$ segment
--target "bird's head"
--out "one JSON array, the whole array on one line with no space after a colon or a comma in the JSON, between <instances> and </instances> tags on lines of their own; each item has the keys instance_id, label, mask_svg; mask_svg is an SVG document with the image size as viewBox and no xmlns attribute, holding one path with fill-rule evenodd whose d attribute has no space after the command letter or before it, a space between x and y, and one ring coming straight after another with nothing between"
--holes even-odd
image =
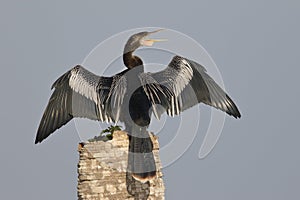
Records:
<instances>
[{"instance_id":1,"label":"bird's head","mask_svg":"<svg viewBox=\"0 0 300 200\"><path fill-rule=\"evenodd\" d=\"M153 34L162 30L164 29L157 29L159 30L148 32L145 31L137 33L131 36L128 40L126 44L124 49L124 53L132 52L139 48L139 47L144 46L152 46L154 42L167 41L164 39L151 39L147 37L152 34Z\"/></svg>"}]
</instances>

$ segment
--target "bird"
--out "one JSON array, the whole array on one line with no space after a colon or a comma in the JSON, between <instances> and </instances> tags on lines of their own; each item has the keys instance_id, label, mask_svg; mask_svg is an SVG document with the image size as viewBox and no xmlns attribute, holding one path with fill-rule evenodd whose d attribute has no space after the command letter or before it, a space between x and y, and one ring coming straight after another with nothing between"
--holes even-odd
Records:
<instances>
[{"instance_id":1,"label":"bird","mask_svg":"<svg viewBox=\"0 0 300 200\"><path fill-rule=\"evenodd\" d=\"M136 180L143 182L147 181L156 176L156 167L153 154L153 145L147 130L151 121L151 116L154 115L158 120L164 112L171 116L178 115L184 111L200 103L202 103L220 110L235 118L240 118L241 115L238 108L229 96L213 79L202 65L192 60L186 58L180 55L175 55L170 62L163 70L156 72L146 72L144 69L144 64L141 58L134 54L137 49L144 46L151 46L157 42L166 41L163 39L152 39L148 37L160 31L161 29L153 31L144 31L133 34L126 43L123 52L123 62L126 67L124 70L112 76L99 76L89 71L80 65L77 65L59 77L53 84L51 88L53 91L42 117L36 135L35 144L40 143L51 134L74 118L86 118L103 122L124 123L128 133L129 141L128 170Z\"/></svg>"}]
</instances>

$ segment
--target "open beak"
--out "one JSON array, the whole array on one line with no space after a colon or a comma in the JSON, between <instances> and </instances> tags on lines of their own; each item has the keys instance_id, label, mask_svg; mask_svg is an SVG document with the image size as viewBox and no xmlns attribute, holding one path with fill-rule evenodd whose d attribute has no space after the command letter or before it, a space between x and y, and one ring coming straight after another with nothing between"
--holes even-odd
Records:
<instances>
[{"instance_id":1,"label":"open beak","mask_svg":"<svg viewBox=\"0 0 300 200\"><path fill-rule=\"evenodd\" d=\"M167 39L145 39L142 41L142 45L145 46L152 46L154 42L160 42L167 41Z\"/></svg>"},{"instance_id":2,"label":"open beak","mask_svg":"<svg viewBox=\"0 0 300 200\"><path fill-rule=\"evenodd\" d=\"M142 45L145 46L152 46L154 42L160 42L167 41L167 39L150 39L146 38L142 40ZM158 30L150 32L148 32L148 35L159 32L160 31L165 30L163 29L158 29Z\"/></svg>"}]
</instances>

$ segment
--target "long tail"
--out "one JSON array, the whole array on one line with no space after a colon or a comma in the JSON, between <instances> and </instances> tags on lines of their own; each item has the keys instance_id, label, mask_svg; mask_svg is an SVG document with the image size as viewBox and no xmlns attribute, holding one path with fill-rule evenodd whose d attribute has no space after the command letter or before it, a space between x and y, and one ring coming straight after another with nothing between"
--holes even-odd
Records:
<instances>
[{"instance_id":1,"label":"long tail","mask_svg":"<svg viewBox=\"0 0 300 200\"><path fill-rule=\"evenodd\" d=\"M154 157L152 150L153 150L153 145L150 137L147 131L145 130L140 130L143 132L137 135L139 136L138 138L136 134L135 136L131 135L129 137L129 144L128 165L128 170L136 180L143 182L145 182L153 178L156 174L156 167Z\"/></svg>"}]
</instances>

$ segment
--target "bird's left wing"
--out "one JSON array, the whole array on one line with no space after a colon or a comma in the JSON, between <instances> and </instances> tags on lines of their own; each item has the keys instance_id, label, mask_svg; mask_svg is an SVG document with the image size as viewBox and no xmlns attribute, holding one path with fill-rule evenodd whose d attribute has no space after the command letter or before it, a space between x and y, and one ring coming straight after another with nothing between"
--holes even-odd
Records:
<instances>
[{"instance_id":1,"label":"bird's left wing","mask_svg":"<svg viewBox=\"0 0 300 200\"><path fill-rule=\"evenodd\" d=\"M36 143L40 142L46 138L57 129L69 122L74 117L81 117L95 120L108 122L118 120L110 111L109 106L111 105L115 105L115 109L119 112L126 89L126 85L121 76L106 77L98 76L90 72L81 66L77 65L57 79L52 86L53 92L50 98L39 125L35 142ZM124 87L120 87L121 83Z\"/></svg>"}]
</instances>

